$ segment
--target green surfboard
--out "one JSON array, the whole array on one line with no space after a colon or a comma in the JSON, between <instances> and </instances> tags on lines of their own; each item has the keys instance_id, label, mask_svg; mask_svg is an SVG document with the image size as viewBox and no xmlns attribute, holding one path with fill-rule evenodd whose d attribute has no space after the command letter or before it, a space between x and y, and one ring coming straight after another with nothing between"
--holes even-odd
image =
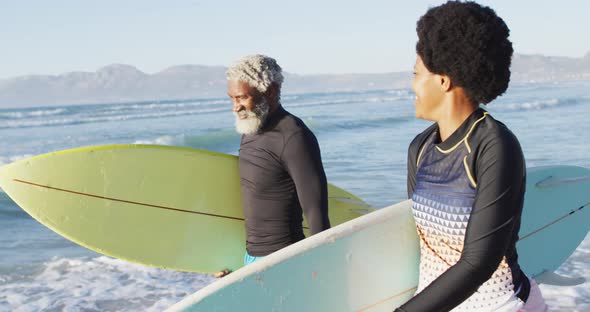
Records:
<instances>
[{"instance_id":1,"label":"green surfboard","mask_svg":"<svg viewBox=\"0 0 590 312\"><path fill-rule=\"evenodd\" d=\"M211 273L227 268L235 271L242 266L245 249L245 233L241 202L241 192L237 156L186 148L152 145L107 145L72 149L46 154L18 161L0 168L0 187L23 209L41 223L66 238L90 249L106 255L152 266L184 271ZM343 223L373 210L360 199L337 187L329 184L329 208L332 225Z\"/></svg>"}]
</instances>

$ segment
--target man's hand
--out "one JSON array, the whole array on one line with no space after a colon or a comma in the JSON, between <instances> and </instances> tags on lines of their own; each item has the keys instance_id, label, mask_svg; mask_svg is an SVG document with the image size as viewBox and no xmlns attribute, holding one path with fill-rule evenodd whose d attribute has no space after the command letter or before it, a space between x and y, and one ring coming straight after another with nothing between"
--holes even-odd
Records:
<instances>
[{"instance_id":1,"label":"man's hand","mask_svg":"<svg viewBox=\"0 0 590 312\"><path fill-rule=\"evenodd\" d=\"M225 269L219 272L214 273L213 276L216 278L221 278L231 273L232 271L228 269Z\"/></svg>"}]
</instances>

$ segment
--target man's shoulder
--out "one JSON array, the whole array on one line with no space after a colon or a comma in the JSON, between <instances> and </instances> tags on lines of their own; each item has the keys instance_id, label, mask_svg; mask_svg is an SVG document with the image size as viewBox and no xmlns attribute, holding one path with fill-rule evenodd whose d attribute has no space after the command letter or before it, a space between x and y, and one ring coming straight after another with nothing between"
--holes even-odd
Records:
<instances>
[{"instance_id":1,"label":"man's shoulder","mask_svg":"<svg viewBox=\"0 0 590 312\"><path fill-rule=\"evenodd\" d=\"M285 116L281 119L277 125L276 130L281 132L285 137L289 137L293 135L298 133L305 134L313 134L311 130L310 130L302 119L288 112L286 112Z\"/></svg>"}]
</instances>

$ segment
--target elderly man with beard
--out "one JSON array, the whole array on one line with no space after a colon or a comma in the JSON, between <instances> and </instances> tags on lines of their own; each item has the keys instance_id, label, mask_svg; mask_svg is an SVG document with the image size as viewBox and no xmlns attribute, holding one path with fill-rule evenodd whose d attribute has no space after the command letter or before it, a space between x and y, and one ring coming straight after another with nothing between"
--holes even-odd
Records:
<instances>
[{"instance_id":1,"label":"elderly man with beard","mask_svg":"<svg viewBox=\"0 0 590 312\"><path fill-rule=\"evenodd\" d=\"M273 58L261 55L251 55L243 58L227 70L228 94L231 99L236 120L236 131L242 135L239 153L239 172L241 181L243 205L246 228L246 250L244 265L249 264L271 253L305 238L302 225L303 212L307 219L311 236L329 228L327 186L327 182L321 159L320 149L316 138L303 121L285 110L280 104L280 91L283 80L282 69ZM225 272L217 276L229 273Z\"/></svg>"}]
</instances>

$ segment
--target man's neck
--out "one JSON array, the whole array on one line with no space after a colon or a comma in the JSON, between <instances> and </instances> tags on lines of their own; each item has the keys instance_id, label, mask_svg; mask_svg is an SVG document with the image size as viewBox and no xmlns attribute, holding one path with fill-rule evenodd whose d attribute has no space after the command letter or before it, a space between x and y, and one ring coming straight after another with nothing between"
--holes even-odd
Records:
<instances>
[{"instance_id":1,"label":"man's neck","mask_svg":"<svg viewBox=\"0 0 590 312\"><path fill-rule=\"evenodd\" d=\"M276 111L278 111L281 107L281 103L279 102L274 102L269 105L269 111L268 115L269 117L274 115Z\"/></svg>"}]
</instances>

